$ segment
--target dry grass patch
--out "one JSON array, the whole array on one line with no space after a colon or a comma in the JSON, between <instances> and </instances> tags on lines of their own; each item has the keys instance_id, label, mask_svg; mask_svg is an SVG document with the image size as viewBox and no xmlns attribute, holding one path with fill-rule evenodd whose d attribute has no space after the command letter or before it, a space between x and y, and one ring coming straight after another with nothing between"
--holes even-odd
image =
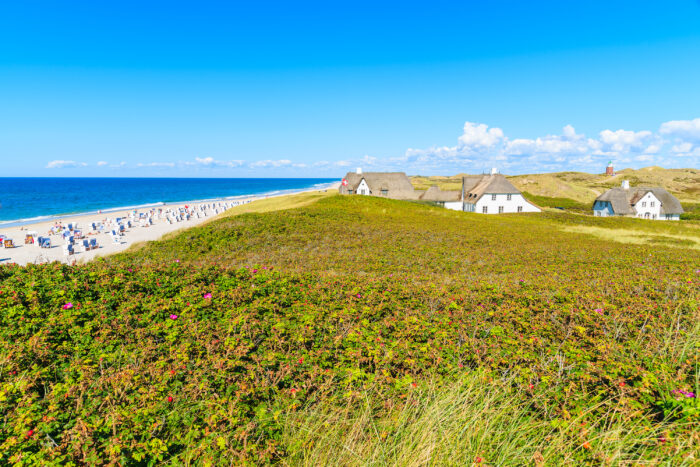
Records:
<instances>
[{"instance_id":1,"label":"dry grass patch","mask_svg":"<svg viewBox=\"0 0 700 467\"><path fill-rule=\"evenodd\" d=\"M700 250L700 238L688 235L678 235L654 233L646 231L629 229L613 229L591 226L568 226L563 228L564 231L574 233L582 233L592 235L600 239L624 243L643 245L660 245L681 248L688 248Z\"/></svg>"}]
</instances>

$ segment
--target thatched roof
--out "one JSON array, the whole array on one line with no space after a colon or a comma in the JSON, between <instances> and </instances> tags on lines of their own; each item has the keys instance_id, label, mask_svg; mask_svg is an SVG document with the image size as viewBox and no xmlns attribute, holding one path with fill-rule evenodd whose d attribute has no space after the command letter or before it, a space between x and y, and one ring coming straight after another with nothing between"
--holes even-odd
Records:
<instances>
[{"instance_id":1,"label":"thatched roof","mask_svg":"<svg viewBox=\"0 0 700 467\"><path fill-rule=\"evenodd\" d=\"M432 185L429 189L419 196L420 200L428 201L447 202L461 201L461 191L443 191L439 189L436 185Z\"/></svg>"},{"instance_id":2,"label":"thatched roof","mask_svg":"<svg viewBox=\"0 0 700 467\"><path fill-rule=\"evenodd\" d=\"M595 201L606 201L611 203L614 213L620 215L632 215L637 214L634 206L640 199L650 192L661 202L661 214L682 214L684 211L679 201L665 189L660 187L640 187L625 189L619 187L610 189L598 197Z\"/></svg>"},{"instance_id":3,"label":"thatched roof","mask_svg":"<svg viewBox=\"0 0 700 467\"><path fill-rule=\"evenodd\" d=\"M492 175L472 176L464 177L463 181L464 201L471 203L476 203L484 194L520 194L521 192L501 174L490 174Z\"/></svg>"},{"instance_id":4,"label":"thatched roof","mask_svg":"<svg viewBox=\"0 0 700 467\"><path fill-rule=\"evenodd\" d=\"M370 194L376 196L384 196L395 199L417 199L418 196L405 173L401 172L367 172L359 174L352 172L348 172L344 178L347 182L347 186L340 185L339 192L346 195L350 189L355 193L364 178L370 190ZM387 195L382 195L383 190L387 191Z\"/></svg>"}]
</instances>

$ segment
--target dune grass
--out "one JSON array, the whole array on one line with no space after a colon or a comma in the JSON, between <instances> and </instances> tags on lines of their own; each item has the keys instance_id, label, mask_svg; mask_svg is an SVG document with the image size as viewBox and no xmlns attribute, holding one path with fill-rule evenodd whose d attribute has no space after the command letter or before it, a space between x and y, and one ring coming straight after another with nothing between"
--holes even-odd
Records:
<instances>
[{"instance_id":1,"label":"dune grass","mask_svg":"<svg viewBox=\"0 0 700 467\"><path fill-rule=\"evenodd\" d=\"M675 235L660 233L653 233L645 230L620 229L591 226L571 226L563 228L566 232L589 234L601 239L616 242L643 245L661 245L682 248L688 248L700 250L700 236L682 235Z\"/></svg>"},{"instance_id":2,"label":"dune grass","mask_svg":"<svg viewBox=\"0 0 700 467\"><path fill-rule=\"evenodd\" d=\"M469 464L481 458L484 464L680 465L697 463L699 406L698 307L700 300L700 252L691 248L613 242L564 228L579 226L649 230L653 234L695 236L691 223L648 223L635 219L603 219L566 213L489 216L457 212L421 204L369 197L310 195L297 197L293 209L224 216L137 249L73 267L59 264L0 267L0 463L34 465L61 464L286 464L413 465Z\"/></svg>"}]
</instances>

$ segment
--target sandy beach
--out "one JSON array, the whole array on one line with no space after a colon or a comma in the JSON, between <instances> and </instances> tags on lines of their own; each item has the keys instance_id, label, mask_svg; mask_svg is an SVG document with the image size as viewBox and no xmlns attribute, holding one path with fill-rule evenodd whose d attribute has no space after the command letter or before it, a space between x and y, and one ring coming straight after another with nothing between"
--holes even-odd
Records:
<instances>
[{"instance_id":1,"label":"sandy beach","mask_svg":"<svg viewBox=\"0 0 700 467\"><path fill-rule=\"evenodd\" d=\"M132 209L65 217L21 226L0 228L0 237L9 238L14 242L14 248L0 248L0 265L14 263L21 265L59 261L68 264L84 263L96 257L105 256L126 250L135 243L157 240L167 233L192 227L211 220L224 213L261 199L289 196L289 193L279 195L251 196L234 200L201 201L167 204L141 209ZM51 247L46 248L40 247L38 237L50 238ZM98 247L86 249L82 244L85 239L89 245L94 238ZM332 190L337 189L337 185L323 190L313 189L301 190L296 193ZM66 247L73 236L73 253L67 252ZM34 243L25 243L26 236L31 233L34 237ZM80 235L70 235L68 227L71 223L74 232L80 230ZM93 222L98 229L92 228ZM114 230L118 235L112 235ZM63 228L57 229L58 224Z\"/></svg>"}]
</instances>

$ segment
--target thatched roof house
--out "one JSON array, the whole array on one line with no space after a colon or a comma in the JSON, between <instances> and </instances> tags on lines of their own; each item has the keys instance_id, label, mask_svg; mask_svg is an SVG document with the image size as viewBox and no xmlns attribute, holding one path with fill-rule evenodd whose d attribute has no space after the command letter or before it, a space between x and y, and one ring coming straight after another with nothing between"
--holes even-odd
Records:
<instances>
[{"instance_id":1,"label":"thatched roof house","mask_svg":"<svg viewBox=\"0 0 700 467\"><path fill-rule=\"evenodd\" d=\"M427 190L419 196L419 199L424 201L441 202L455 202L461 200L461 191L442 191L437 185L433 185Z\"/></svg>"},{"instance_id":2,"label":"thatched roof house","mask_svg":"<svg viewBox=\"0 0 700 467\"><path fill-rule=\"evenodd\" d=\"M593 207L594 215L599 217L616 216L625 216L664 220L678 220L684 211L678 199L662 187L640 187L630 188L628 181L623 181L622 186L610 189L596 198Z\"/></svg>"},{"instance_id":3,"label":"thatched roof house","mask_svg":"<svg viewBox=\"0 0 700 467\"><path fill-rule=\"evenodd\" d=\"M501 174L492 169L490 174L478 176L467 176L462 179L462 189L463 211L474 212L485 214L521 213L534 212L540 212L541 209L524 198L519 190Z\"/></svg>"},{"instance_id":4,"label":"thatched roof house","mask_svg":"<svg viewBox=\"0 0 700 467\"><path fill-rule=\"evenodd\" d=\"M465 202L476 203L479 199L486 194L520 194L521 192L501 174L496 173L487 175L463 177L463 192Z\"/></svg>"},{"instance_id":5,"label":"thatched roof house","mask_svg":"<svg viewBox=\"0 0 700 467\"><path fill-rule=\"evenodd\" d=\"M385 197L395 199L413 200L419 198L405 173L401 172L369 172L363 173L359 168L357 172L348 172L344 178L339 189L339 194L360 194Z\"/></svg>"}]
</instances>

